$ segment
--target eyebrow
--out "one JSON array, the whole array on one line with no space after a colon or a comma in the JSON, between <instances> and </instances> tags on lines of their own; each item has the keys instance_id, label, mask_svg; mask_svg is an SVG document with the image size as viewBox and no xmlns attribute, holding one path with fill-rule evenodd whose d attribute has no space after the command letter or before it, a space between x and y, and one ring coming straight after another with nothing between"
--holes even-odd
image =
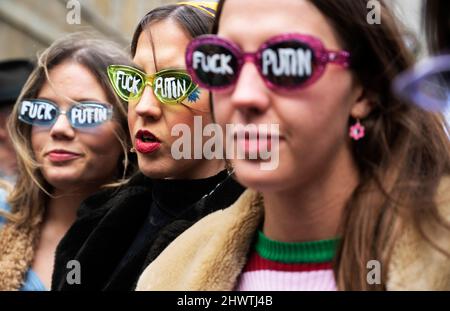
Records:
<instances>
[{"instance_id":1,"label":"eyebrow","mask_svg":"<svg viewBox=\"0 0 450 311\"><path fill-rule=\"evenodd\" d=\"M72 99L73 101L78 102L102 102L101 100L94 98L75 98L77 99Z\"/></svg>"},{"instance_id":2,"label":"eyebrow","mask_svg":"<svg viewBox=\"0 0 450 311\"><path fill-rule=\"evenodd\" d=\"M135 67L134 68L139 70L145 73L146 72L144 68L133 61L133 66L131 67Z\"/></svg>"},{"instance_id":3,"label":"eyebrow","mask_svg":"<svg viewBox=\"0 0 450 311\"><path fill-rule=\"evenodd\" d=\"M163 61L162 64L158 62L159 63L155 64L154 65L156 72L157 72L164 70L170 69L175 70L180 70L187 71L184 65L184 63L182 64L178 64L166 66L160 66L165 64L164 63ZM136 61L139 61L140 59L141 58L136 59L136 58L137 53L133 59L133 68L134 66L137 70L138 69L148 75L149 74L154 74L155 72L151 73L148 73L143 66L139 65Z\"/></svg>"},{"instance_id":4,"label":"eyebrow","mask_svg":"<svg viewBox=\"0 0 450 311\"><path fill-rule=\"evenodd\" d=\"M158 66L158 72L164 70L178 70L187 71L187 70L183 65L177 64L178 65L162 66ZM138 69L148 75L154 74L157 72L150 73L149 73L142 67L134 63L135 64L135 68Z\"/></svg>"},{"instance_id":5,"label":"eyebrow","mask_svg":"<svg viewBox=\"0 0 450 311\"><path fill-rule=\"evenodd\" d=\"M71 101L76 102L102 102L101 100L93 98L87 98L81 97L83 98L70 98ZM42 100L46 100L56 104L58 104L58 102L52 98L44 97L40 97L36 99Z\"/></svg>"}]
</instances>

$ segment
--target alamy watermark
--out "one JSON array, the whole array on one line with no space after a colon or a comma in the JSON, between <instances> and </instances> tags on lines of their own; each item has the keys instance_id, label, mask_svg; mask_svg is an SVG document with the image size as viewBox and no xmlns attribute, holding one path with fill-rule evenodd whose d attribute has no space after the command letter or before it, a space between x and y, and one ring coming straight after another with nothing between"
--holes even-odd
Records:
<instances>
[{"instance_id":1,"label":"alamy watermark","mask_svg":"<svg viewBox=\"0 0 450 311\"><path fill-rule=\"evenodd\" d=\"M66 280L69 285L76 285L74 284L80 285L81 283L81 265L79 261L75 260L71 260L67 262L66 268L69 269L69 270L66 276Z\"/></svg>"},{"instance_id":2,"label":"alamy watermark","mask_svg":"<svg viewBox=\"0 0 450 311\"><path fill-rule=\"evenodd\" d=\"M371 260L367 262L366 268L369 270L366 277L366 280L369 285L373 285L377 284L377 285L381 284L381 263L377 260Z\"/></svg>"},{"instance_id":3,"label":"alamy watermark","mask_svg":"<svg viewBox=\"0 0 450 311\"><path fill-rule=\"evenodd\" d=\"M376 24L381 24L381 5L379 1L377 0L369 0L367 3L367 9L370 10L367 15L366 18L367 23L371 25Z\"/></svg>"},{"instance_id":4,"label":"alamy watermark","mask_svg":"<svg viewBox=\"0 0 450 311\"><path fill-rule=\"evenodd\" d=\"M66 276L66 282L70 285L81 285L81 263L77 260L71 260L67 262L66 268L69 270ZM369 270L366 276L366 280L369 285L377 285L381 284L381 263L377 260L371 260L367 262L366 267Z\"/></svg>"},{"instance_id":5,"label":"alamy watermark","mask_svg":"<svg viewBox=\"0 0 450 311\"><path fill-rule=\"evenodd\" d=\"M203 127L202 116L194 116L193 134L190 126L186 124L176 124L171 131L171 135L178 138L174 141L171 147L171 152L172 156L175 160L186 159L228 159L226 160L238 159L259 160L261 170L274 170L278 167L279 161L279 140L280 136L278 124L227 124L225 127L225 134L222 127L215 123L210 123Z\"/></svg>"},{"instance_id":6,"label":"alamy watermark","mask_svg":"<svg viewBox=\"0 0 450 311\"><path fill-rule=\"evenodd\" d=\"M77 24L77 25L81 24L81 5L79 1L75 0L68 0L66 4L66 9L67 7L68 11L66 15L66 22L70 25L72 25Z\"/></svg>"}]
</instances>

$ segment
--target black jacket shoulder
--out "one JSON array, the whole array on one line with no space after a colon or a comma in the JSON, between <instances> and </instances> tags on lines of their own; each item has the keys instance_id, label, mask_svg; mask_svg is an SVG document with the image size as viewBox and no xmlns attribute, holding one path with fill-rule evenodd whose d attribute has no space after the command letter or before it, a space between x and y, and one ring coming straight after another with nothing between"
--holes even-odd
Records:
<instances>
[{"instance_id":1,"label":"black jacket shoulder","mask_svg":"<svg viewBox=\"0 0 450 311\"><path fill-rule=\"evenodd\" d=\"M76 221L59 244L56 251L54 269L52 280L52 290L133 290L140 275L147 265L152 261L179 235L201 218L214 211L228 207L242 194L244 188L232 178L227 178L213 193L186 207L182 214L172 221L162 227L156 235L145 237L145 245L136 256L123 267L116 269L136 237L149 212L152 202L152 180L140 174L131 179L128 184L117 189L106 189L99 192L85 200L80 207ZM70 284L67 280L67 274L72 271L66 265L72 260L77 260L81 267L81 284Z\"/></svg>"}]
</instances>

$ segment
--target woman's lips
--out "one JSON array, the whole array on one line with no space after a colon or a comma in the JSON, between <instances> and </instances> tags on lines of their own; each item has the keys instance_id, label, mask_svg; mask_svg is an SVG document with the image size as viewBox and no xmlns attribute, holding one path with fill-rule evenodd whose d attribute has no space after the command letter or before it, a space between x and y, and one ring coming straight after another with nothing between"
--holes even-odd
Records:
<instances>
[{"instance_id":1,"label":"woman's lips","mask_svg":"<svg viewBox=\"0 0 450 311\"><path fill-rule=\"evenodd\" d=\"M161 143L157 137L153 134L150 132L146 130L140 130L136 133L135 138L136 138L135 143L135 147L137 151L144 154L148 154L154 152L160 148Z\"/></svg>"},{"instance_id":2,"label":"woman's lips","mask_svg":"<svg viewBox=\"0 0 450 311\"><path fill-rule=\"evenodd\" d=\"M251 159L258 159L263 153L270 152L274 151L273 148L275 146L271 145L277 141L279 143L282 138L278 133L270 133L246 132L240 133L235 133L234 138L239 147L244 152L245 156Z\"/></svg>"},{"instance_id":3,"label":"woman's lips","mask_svg":"<svg viewBox=\"0 0 450 311\"><path fill-rule=\"evenodd\" d=\"M53 162L63 162L73 160L81 157L81 155L80 154L64 150L53 150L49 152L48 151L47 155L50 161Z\"/></svg>"}]
</instances>

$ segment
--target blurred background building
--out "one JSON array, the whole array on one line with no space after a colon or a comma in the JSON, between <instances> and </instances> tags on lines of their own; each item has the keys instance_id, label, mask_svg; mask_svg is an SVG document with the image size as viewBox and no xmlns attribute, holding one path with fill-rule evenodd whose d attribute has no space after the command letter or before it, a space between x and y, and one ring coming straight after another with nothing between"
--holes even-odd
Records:
<instances>
[{"instance_id":1,"label":"blurred background building","mask_svg":"<svg viewBox=\"0 0 450 311\"><path fill-rule=\"evenodd\" d=\"M56 0L0 0L0 60L15 58L35 58L37 52L43 49L65 33L87 30L94 30L104 36L121 44L125 47L129 44L133 32L139 20L149 11L155 7L165 4L176 3L178 0ZM80 13L78 21L76 15L78 8Z\"/></svg>"},{"instance_id":2,"label":"blurred background building","mask_svg":"<svg viewBox=\"0 0 450 311\"><path fill-rule=\"evenodd\" d=\"M0 0L0 60L19 58L35 59L36 53L49 45L57 38L68 32L93 29L102 35L119 43L126 47L128 46L134 29L138 21L152 8L165 4L176 3L178 0ZM420 33L420 24L421 0L386 0L395 6L398 13L411 30ZM80 10L78 24L73 15L78 10L77 5Z\"/></svg>"}]
</instances>

